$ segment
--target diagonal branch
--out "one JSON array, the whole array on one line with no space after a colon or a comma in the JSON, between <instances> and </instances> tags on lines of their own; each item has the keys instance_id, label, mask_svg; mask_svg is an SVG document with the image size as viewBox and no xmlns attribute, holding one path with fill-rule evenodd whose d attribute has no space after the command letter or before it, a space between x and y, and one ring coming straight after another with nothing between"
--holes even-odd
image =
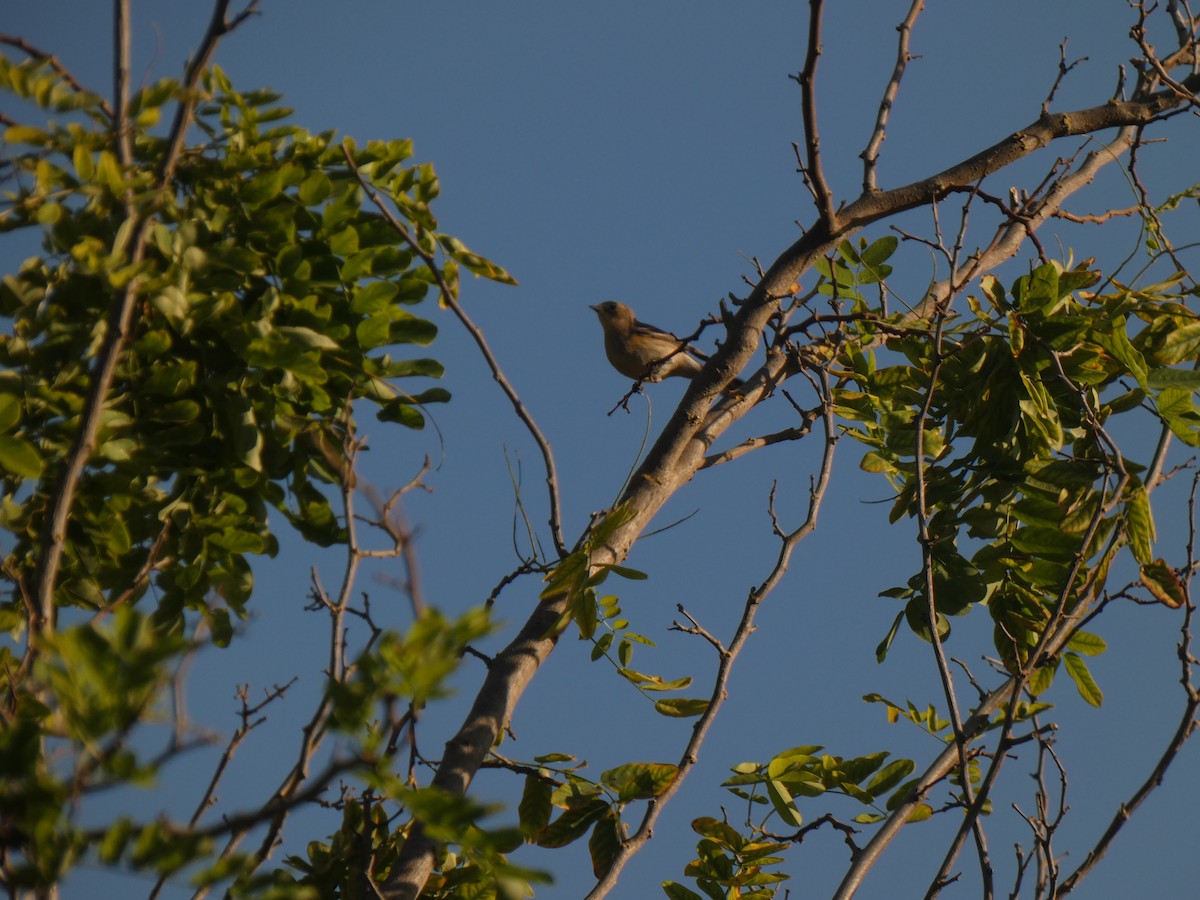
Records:
<instances>
[{"instance_id":1,"label":"diagonal branch","mask_svg":"<svg viewBox=\"0 0 1200 900\"><path fill-rule=\"evenodd\" d=\"M76 92L84 95L93 96L58 59L56 56L43 51L31 44L24 38L16 35L0 34L0 44L6 44L15 47L34 59L45 62ZM97 97L96 102L101 111L111 120L114 116L112 106L102 97Z\"/></svg>"},{"instance_id":2,"label":"diagonal branch","mask_svg":"<svg viewBox=\"0 0 1200 900\"><path fill-rule=\"evenodd\" d=\"M1167 771L1184 745L1200 726L1197 715L1200 710L1200 692L1193 683L1193 673L1196 662L1192 652L1192 624L1196 609L1191 593L1191 577L1183 582L1185 594L1184 613L1177 649L1181 667L1180 682L1185 695L1184 707L1178 724L1159 759L1143 783L1130 798L1121 804L1105 831L1074 872L1063 881L1058 892L1060 896L1071 892L1091 871L1104 855L1132 815L1155 789L1162 785ZM1196 512L1196 495L1200 477L1193 479L1189 503L1189 532L1185 571L1192 575L1195 570Z\"/></svg>"},{"instance_id":3,"label":"diagonal branch","mask_svg":"<svg viewBox=\"0 0 1200 900\"><path fill-rule=\"evenodd\" d=\"M914 0L905 19L897 28L899 34L896 63L879 105L874 129L866 147L860 155L864 165L863 193L867 194L877 190L877 165L879 149L886 136L887 123L907 65L913 58L909 53L911 33L916 21L924 6L924 0Z\"/></svg>"},{"instance_id":4,"label":"diagonal branch","mask_svg":"<svg viewBox=\"0 0 1200 900\"><path fill-rule=\"evenodd\" d=\"M973 184L1061 138L1154 122L1184 103L1174 91L1160 91L1128 101L1111 101L1089 109L1043 116L985 150L923 180L894 189L864 195L837 213L836 221L823 217L779 256L726 324L727 334L718 351L690 383L680 403L620 499L633 514L593 554L593 566L621 562L663 504L701 468L714 441L755 404L751 398L725 397L714 404L729 374L747 367L771 318L803 272L850 234L899 212L934 203L954 188ZM465 791L532 678L557 642L556 622L563 611L562 600L539 604L512 643L495 659L459 733L449 741L433 784L456 793ZM386 897L416 898L432 871L437 845L417 823L382 889ZM1129 145L1118 138L1111 143L1112 154L1091 153L1079 172L1063 178L1042 202L1041 211L1048 215ZM1018 252L1025 230L1010 226L975 263L975 276ZM964 737L974 739L1009 696L1004 686L984 699L975 716L963 724ZM921 780L920 794L946 775L958 762L958 748L950 745ZM850 896L869 865L856 868L843 897ZM908 805L886 825L898 830L912 808ZM1189 90L1200 88L1200 74L1181 82ZM1045 651L1052 652L1070 635L1068 630Z\"/></svg>"},{"instance_id":5,"label":"diagonal branch","mask_svg":"<svg viewBox=\"0 0 1200 900\"><path fill-rule=\"evenodd\" d=\"M547 475L547 485L549 496L551 533L559 558L565 557L568 553L563 536L558 476L552 450L549 443L515 390L504 374L482 331L467 314L444 279L433 256L413 237L360 172L347 148L343 144L342 151L348 165L368 197L381 213L389 224L405 242L426 264L437 280L443 299L472 337L489 367L493 377L510 401L516 414L530 433L541 452Z\"/></svg>"},{"instance_id":6,"label":"diagonal branch","mask_svg":"<svg viewBox=\"0 0 1200 900\"><path fill-rule=\"evenodd\" d=\"M783 578L796 545L815 530L821 507L832 473L834 453L838 438L833 419L832 403L827 382L823 385L820 415L824 424L824 448L817 477L811 488L807 517L796 529L783 535L776 561L764 581L751 591L744 604L742 616L727 648L706 633L701 634L715 647L719 655L718 669L706 709L693 727L692 735L680 757L675 778L668 788L650 802L635 833L622 842L608 869L587 896L587 900L601 900L615 887L619 874L628 862L651 838L654 826L667 802L680 790L685 779L697 763L701 746L727 696L728 683L735 661L753 632L756 614L762 603ZM676 624L675 629L696 634L700 630ZM680 612L686 614L680 605Z\"/></svg>"}]
</instances>

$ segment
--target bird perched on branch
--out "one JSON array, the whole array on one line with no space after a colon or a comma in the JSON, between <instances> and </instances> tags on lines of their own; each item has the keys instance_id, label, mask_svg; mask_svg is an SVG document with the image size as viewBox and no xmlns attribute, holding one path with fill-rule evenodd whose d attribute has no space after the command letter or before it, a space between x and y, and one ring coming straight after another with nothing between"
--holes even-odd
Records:
<instances>
[{"instance_id":1,"label":"bird perched on branch","mask_svg":"<svg viewBox=\"0 0 1200 900\"><path fill-rule=\"evenodd\" d=\"M590 307L597 315L604 332L604 345L608 360L619 373L639 381L657 381L673 376L692 378L701 371L702 363L695 357L703 355L674 335L637 320L632 310L620 302L609 301ZM726 388L737 388L743 383L735 378Z\"/></svg>"}]
</instances>

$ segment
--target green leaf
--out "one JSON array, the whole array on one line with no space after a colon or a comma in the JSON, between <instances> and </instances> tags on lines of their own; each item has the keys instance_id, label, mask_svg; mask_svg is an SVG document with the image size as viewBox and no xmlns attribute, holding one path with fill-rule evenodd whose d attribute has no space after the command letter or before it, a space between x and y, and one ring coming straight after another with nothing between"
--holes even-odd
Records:
<instances>
[{"instance_id":1,"label":"green leaf","mask_svg":"<svg viewBox=\"0 0 1200 900\"><path fill-rule=\"evenodd\" d=\"M1094 340L1112 356L1120 366L1134 377L1144 389L1147 385L1147 365L1144 357L1132 344L1127 335L1124 317L1118 317L1113 323L1113 331L1106 333L1095 333Z\"/></svg>"},{"instance_id":2,"label":"green leaf","mask_svg":"<svg viewBox=\"0 0 1200 900\"><path fill-rule=\"evenodd\" d=\"M569 809L552 822L537 836L536 842L540 847L557 848L567 846L583 835L601 816L608 812L608 804L601 799L596 798L586 802L575 808Z\"/></svg>"},{"instance_id":3,"label":"green leaf","mask_svg":"<svg viewBox=\"0 0 1200 900\"><path fill-rule=\"evenodd\" d=\"M27 125L14 125L7 128L4 133L4 142L18 144L42 145L49 142L50 136L43 130Z\"/></svg>"},{"instance_id":4,"label":"green leaf","mask_svg":"<svg viewBox=\"0 0 1200 900\"><path fill-rule=\"evenodd\" d=\"M233 637L233 628L228 609L215 609L206 617L212 636L213 644L220 648L228 647Z\"/></svg>"},{"instance_id":5,"label":"green leaf","mask_svg":"<svg viewBox=\"0 0 1200 900\"><path fill-rule=\"evenodd\" d=\"M678 767L672 764L654 763L630 763L605 771L601 776L601 783L618 794L618 799L622 802L638 799L649 799L658 796L673 783L678 774Z\"/></svg>"},{"instance_id":6,"label":"green leaf","mask_svg":"<svg viewBox=\"0 0 1200 900\"><path fill-rule=\"evenodd\" d=\"M376 415L380 421L395 422L416 430L423 429L425 422L424 416L402 398L381 405Z\"/></svg>"},{"instance_id":7,"label":"green leaf","mask_svg":"<svg viewBox=\"0 0 1200 900\"><path fill-rule=\"evenodd\" d=\"M881 769L864 788L874 797L880 796L884 793L891 790L915 770L915 761L908 759L900 759L894 761Z\"/></svg>"},{"instance_id":8,"label":"green leaf","mask_svg":"<svg viewBox=\"0 0 1200 900\"><path fill-rule=\"evenodd\" d=\"M1028 526L1017 529L1012 538L1012 543L1015 548L1036 558L1064 561L1072 559L1081 549L1079 537L1065 533L1058 529L1045 526Z\"/></svg>"},{"instance_id":9,"label":"green leaf","mask_svg":"<svg viewBox=\"0 0 1200 900\"><path fill-rule=\"evenodd\" d=\"M663 881L662 888L669 900L705 900L701 896L688 888L673 881Z\"/></svg>"},{"instance_id":10,"label":"green leaf","mask_svg":"<svg viewBox=\"0 0 1200 900\"><path fill-rule=\"evenodd\" d=\"M864 456L860 463L860 468L865 471L875 473L895 473L899 471L892 461L886 457L874 451L869 451Z\"/></svg>"},{"instance_id":11,"label":"green leaf","mask_svg":"<svg viewBox=\"0 0 1200 900\"><path fill-rule=\"evenodd\" d=\"M352 312L369 315L384 311L395 303L395 299L399 291L399 285L390 281L374 281L354 292L350 307Z\"/></svg>"},{"instance_id":12,"label":"green leaf","mask_svg":"<svg viewBox=\"0 0 1200 900\"><path fill-rule=\"evenodd\" d=\"M692 699L677 698L655 701L655 708L660 714L670 717L689 717L703 715L707 710L710 702L706 699Z\"/></svg>"},{"instance_id":13,"label":"green leaf","mask_svg":"<svg viewBox=\"0 0 1200 900\"><path fill-rule=\"evenodd\" d=\"M459 239L447 235L439 234L437 240L447 255L458 262L469 271L478 276L509 285L517 285L516 281L505 269L470 251L466 247Z\"/></svg>"},{"instance_id":14,"label":"green leaf","mask_svg":"<svg viewBox=\"0 0 1200 900\"><path fill-rule=\"evenodd\" d=\"M739 852L746 844L745 838L732 827L725 822L712 817L703 816L695 819L691 822L691 827L696 833L717 843L735 852Z\"/></svg>"},{"instance_id":15,"label":"green leaf","mask_svg":"<svg viewBox=\"0 0 1200 900\"><path fill-rule=\"evenodd\" d=\"M1106 652L1107 644L1101 636L1082 631L1074 633L1066 647L1081 654L1089 656L1096 656Z\"/></svg>"},{"instance_id":16,"label":"green leaf","mask_svg":"<svg viewBox=\"0 0 1200 900\"><path fill-rule=\"evenodd\" d=\"M12 474L25 479L34 480L40 477L43 469L43 462L34 445L19 437L9 434L0 434L0 466Z\"/></svg>"},{"instance_id":17,"label":"green leaf","mask_svg":"<svg viewBox=\"0 0 1200 900\"><path fill-rule=\"evenodd\" d=\"M888 632L880 643L876 646L875 653L877 663L883 663L890 648L898 632L899 628L905 617L905 613L901 612L896 615Z\"/></svg>"},{"instance_id":18,"label":"green leaf","mask_svg":"<svg viewBox=\"0 0 1200 900\"><path fill-rule=\"evenodd\" d=\"M1156 368L1150 371L1146 378L1146 383L1149 388L1159 390L1170 388L1178 388L1190 391L1200 390L1200 371L1192 369Z\"/></svg>"},{"instance_id":19,"label":"green leaf","mask_svg":"<svg viewBox=\"0 0 1200 900\"><path fill-rule=\"evenodd\" d=\"M622 841L620 820L616 812L611 810L596 823L589 839L588 846L594 875L598 880L605 876L620 852Z\"/></svg>"},{"instance_id":20,"label":"green leaf","mask_svg":"<svg viewBox=\"0 0 1200 900\"><path fill-rule=\"evenodd\" d=\"M1064 668L1075 684L1082 698L1091 705L1097 707L1102 706L1103 694L1097 685L1082 658L1077 654L1069 652L1063 655Z\"/></svg>"},{"instance_id":21,"label":"green leaf","mask_svg":"<svg viewBox=\"0 0 1200 900\"><path fill-rule=\"evenodd\" d=\"M1173 569L1163 559L1157 559L1152 562L1141 567L1141 581L1156 599L1171 608L1179 608L1187 601L1187 594L1183 584Z\"/></svg>"},{"instance_id":22,"label":"green leaf","mask_svg":"<svg viewBox=\"0 0 1200 900\"><path fill-rule=\"evenodd\" d=\"M325 201L332 192L332 183L327 175L323 171L317 170L308 175L301 183L298 192L301 202L306 206L315 206Z\"/></svg>"},{"instance_id":23,"label":"green leaf","mask_svg":"<svg viewBox=\"0 0 1200 900\"><path fill-rule=\"evenodd\" d=\"M0 393L0 434L5 434L13 430L20 420L21 412L21 400L13 394Z\"/></svg>"},{"instance_id":24,"label":"green leaf","mask_svg":"<svg viewBox=\"0 0 1200 900\"><path fill-rule=\"evenodd\" d=\"M918 803L913 808L906 819L906 823L910 824L928 820L933 816L933 809L929 804L923 803Z\"/></svg>"},{"instance_id":25,"label":"green leaf","mask_svg":"<svg viewBox=\"0 0 1200 900\"><path fill-rule=\"evenodd\" d=\"M645 580L649 578L648 574L638 570L615 564L610 564L604 567L613 573L630 580Z\"/></svg>"},{"instance_id":26,"label":"green leaf","mask_svg":"<svg viewBox=\"0 0 1200 900\"><path fill-rule=\"evenodd\" d=\"M550 819L552 808L551 800L555 785L549 779L529 773L526 777L521 799L518 807L520 832L526 840L533 841L543 831Z\"/></svg>"},{"instance_id":27,"label":"green leaf","mask_svg":"<svg viewBox=\"0 0 1200 900\"><path fill-rule=\"evenodd\" d=\"M795 807L793 797L781 780L768 780L766 784L767 793L773 807L783 822L791 827L801 827L804 819Z\"/></svg>"},{"instance_id":28,"label":"green leaf","mask_svg":"<svg viewBox=\"0 0 1200 900\"><path fill-rule=\"evenodd\" d=\"M281 192L283 185L283 173L280 169L272 168L253 177L242 187L241 196L242 201L250 208L259 207L275 197Z\"/></svg>"},{"instance_id":29,"label":"green leaf","mask_svg":"<svg viewBox=\"0 0 1200 900\"><path fill-rule=\"evenodd\" d=\"M1156 354L1156 359L1166 365L1171 365L1194 358L1200 348L1200 322L1172 329L1167 334L1162 345Z\"/></svg>"},{"instance_id":30,"label":"green leaf","mask_svg":"<svg viewBox=\"0 0 1200 900\"><path fill-rule=\"evenodd\" d=\"M863 265L869 268L876 268L893 255L898 246L899 238L893 235L887 235L876 240L859 255Z\"/></svg>"},{"instance_id":31,"label":"green leaf","mask_svg":"<svg viewBox=\"0 0 1200 900\"><path fill-rule=\"evenodd\" d=\"M1149 565L1152 560L1152 545L1155 539L1155 529L1148 494L1143 486L1138 485L1132 489L1132 495L1125 505L1125 521L1130 547L1135 559L1142 565Z\"/></svg>"},{"instance_id":32,"label":"green leaf","mask_svg":"<svg viewBox=\"0 0 1200 900\"><path fill-rule=\"evenodd\" d=\"M340 344L329 337L310 328L293 326L280 326L275 329L277 333L303 347L308 348L336 351L340 349Z\"/></svg>"},{"instance_id":33,"label":"green leaf","mask_svg":"<svg viewBox=\"0 0 1200 900\"><path fill-rule=\"evenodd\" d=\"M1027 689L1032 696L1037 697L1049 690L1053 682L1056 669L1056 665L1045 665L1035 671L1029 681Z\"/></svg>"}]
</instances>

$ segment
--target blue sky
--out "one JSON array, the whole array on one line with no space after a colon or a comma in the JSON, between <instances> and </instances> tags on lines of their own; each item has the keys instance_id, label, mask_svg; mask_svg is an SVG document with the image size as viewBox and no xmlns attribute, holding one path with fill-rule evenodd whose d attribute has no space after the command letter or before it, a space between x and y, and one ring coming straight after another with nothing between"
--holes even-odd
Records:
<instances>
[{"instance_id":1,"label":"blue sky","mask_svg":"<svg viewBox=\"0 0 1200 900\"><path fill-rule=\"evenodd\" d=\"M266 0L262 14L226 40L216 58L238 87L280 90L299 125L365 139L411 137L419 159L435 162L444 190L436 210L445 229L513 272L519 288L472 281L462 298L557 452L569 543L615 497L648 430L655 436L683 392L679 384L654 385L631 412L605 416L629 385L607 366L590 303L619 298L658 326L687 333L730 292L744 295L753 257L769 264L814 216L790 146L802 137L798 86L787 77L803 67L808 5L797 2L421 3L361 0L338 4ZM690 819L720 813L727 767L811 742L845 757L888 749L921 762L938 748L859 699L869 691L944 708L927 647L903 634L882 667L872 653L899 607L876 595L917 571L920 557L912 523L887 526L888 485L856 470L861 450L845 441L817 533L801 545L736 669L727 706L688 785L660 820L654 839L626 870L615 898L655 897L662 879L679 879L695 848ZM880 186L894 187L950 165L1036 118L1056 70L1059 42L1069 34L1068 59L1088 56L1060 88L1056 110L1103 103L1116 81L1116 66L1134 54L1123 0L1012 0L1006 3L934 0L920 20L880 164ZM445 363L453 402L431 412L437 428L418 434L368 421L367 477L383 489L401 485L432 455L431 492L409 494L426 598L453 613L481 601L514 564L511 460L520 461L523 501L539 526L547 517L538 455L456 321L430 308L442 331L431 351ZM628 561L650 580L617 585L635 628L660 644L637 652L636 666L671 677L692 673L701 696L715 661L700 641L665 631L681 601L713 633L728 637L748 589L764 577L775 554L766 496L778 479L777 509L786 523L802 519L818 447L812 442L774 447L699 476L662 511L657 526L696 512L686 523L638 544ZM1115 609L1098 629L1111 649L1091 664L1107 699L1095 712L1059 683L1059 750L1071 774L1070 812L1060 848L1077 862L1146 772L1179 713L1174 617L1161 608ZM213 730L233 731L235 684L262 690L301 674L297 688L239 753L221 796L230 810L261 799L282 756L290 759L326 652L324 622L303 610L310 564L334 581L339 559L292 543L258 569L254 614L243 646L202 654L192 676L191 714ZM691 723L666 719L568 635L525 695L503 752L516 759L563 751L588 759L592 773L633 760L676 761ZM895 56L895 30L907 3L829 3L818 91L825 167L838 199L852 200L861 188L861 152ZM1081 894L1093 898L1188 895L1200 874L1191 827L1200 763L1191 745ZM7 5L0 27L57 54L84 83L110 91L109 5L45 0ZM135 2L135 80L177 75L206 24L206 4ZM898 884L925 886L937 868L951 820L908 829L858 896L895 898ZM1183 188L1196 177L1195 118L1184 116L1165 129L1176 142L1146 149L1144 174L1151 191ZM795 853L791 897L827 897L847 864L841 837L822 830ZM1011 764L988 827L1002 886L1010 883L1012 842L1027 837L1008 805L1032 803L1026 756ZM1106 264L1136 248L1136 231L1120 223L1112 228L1063 227L1042 242ZM201 753L166 773L162 793L120 801L188 810L206 778L212 756ZM581 847L516 858L559 876L539 897L579 897L589 870ZM981 609L956 624L954 652L982 674L991 620ZM935 272L927 251L902 247L893 287L914 302ZM1079 213L1132 204L1127 183L1112 170L1070 206ZM1054 148L988 183L995 194L1028 182L1072 148ZM430 709L421 727L422 749L435 757L463 709ZM510 627L525 620L539 586L527 580L507 590L496 607ZM1158 512L1164 551L1178 551L1187 527L1180 503ZM788 411L772 403L740 425L738 435L775 430ZM408 607L369 581L374 606L404 628ZM512 782L486 773L477 783L479 797L514 802ZM104 879L107 897L139 895L143 881ZM463 700L472 696L482 672L469 660L458 680ZM300 816L287 833L289 851L316 835ZM85 870L63 897L100 897ZM965 886L945 896L976 896L971 858L964 854ZM928 211L903 218L905 229L929 232ZM6 272L25 252L0 244ZM1006 283L1025 269L1019 260L1000 273ZM832 810L847 820L861 810L833 802Z\"/></svg>"}]
</instances>

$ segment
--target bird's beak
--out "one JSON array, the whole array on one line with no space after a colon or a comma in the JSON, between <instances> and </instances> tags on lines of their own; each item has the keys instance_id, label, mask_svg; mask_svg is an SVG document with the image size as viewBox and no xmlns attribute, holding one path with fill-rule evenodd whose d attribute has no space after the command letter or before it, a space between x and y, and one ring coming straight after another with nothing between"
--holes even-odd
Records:
<instances>
[{"instance_id":1,"label":"bird's beak","mask_svg":"<svg viewBox=\"0 0 1200 900\"><path fill-rule=\"evenodd\" d=\"M589 308L598 313L600 312L600 306L598 305L589 305Z\"/></svg>"}]
</instances>

